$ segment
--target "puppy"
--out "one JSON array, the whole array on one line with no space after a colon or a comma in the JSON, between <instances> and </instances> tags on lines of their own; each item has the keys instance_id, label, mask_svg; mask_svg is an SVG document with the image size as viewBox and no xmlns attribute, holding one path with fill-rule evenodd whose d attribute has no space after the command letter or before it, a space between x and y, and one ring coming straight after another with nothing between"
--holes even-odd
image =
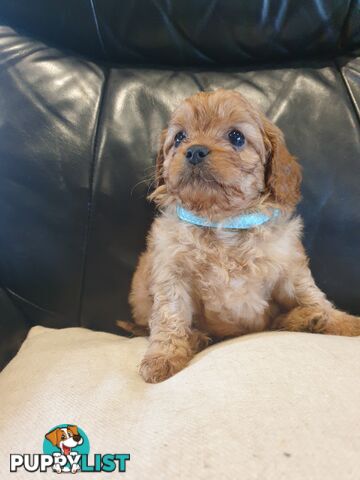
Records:
<instances>
[{"instance_id":1,"label":"puppy","mask_svg":"<svg viewBox=\"0 0 360 480\"><path fill-rule=\"evenodd\" d=\"M197 94L187 99L174 111L167 129L163 132L156 167L157 187L150 197L158 206L160 214L154 221L147 239L147 249L141 256L133 278L130 299L134 319L138 329L149 327L150 336L148 349L141 363L140 372L145 381L153 383L162 381L183 369L194 355L211 341L271 329L353 336L360 334L360 318L336 310L315 283L308 266L308 259L301 243L302 221L293 211L300 198L301 167L286 148L282 132L240 94L234 91L218 90Z\"/></svg>"}]
</instances>

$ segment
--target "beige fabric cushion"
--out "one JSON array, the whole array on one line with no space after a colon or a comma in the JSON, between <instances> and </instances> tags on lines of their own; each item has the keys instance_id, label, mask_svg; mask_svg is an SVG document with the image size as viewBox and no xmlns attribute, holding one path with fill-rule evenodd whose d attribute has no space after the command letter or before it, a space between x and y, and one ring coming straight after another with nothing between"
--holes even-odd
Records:
<instances>
[{"instance_id":1,"label":"beige fabric cushion","mask_svg":"<svg viewBox=\"0 0 360 480\"><path fill-rule=\"evenodd\" d=\"M18 354L0 375L0 446L1 478L20 479L55 478L55 473L9 473L9 453L41 453L44 435L50 428L61 423L72 423L81 427L90 439L91 453L131 453L131 458L125 474L79 474L87 480L117 478L144 480L279 479L335 480L358 479L360 475L360 339L306 334L280 333L266 333L247 336L218 344L199 354L185 370L159 385L145 384L136 371L147 344L144 338L126 339L114 335L75 328L56 330L34 327Z\"/></svg>"}]
</instances>

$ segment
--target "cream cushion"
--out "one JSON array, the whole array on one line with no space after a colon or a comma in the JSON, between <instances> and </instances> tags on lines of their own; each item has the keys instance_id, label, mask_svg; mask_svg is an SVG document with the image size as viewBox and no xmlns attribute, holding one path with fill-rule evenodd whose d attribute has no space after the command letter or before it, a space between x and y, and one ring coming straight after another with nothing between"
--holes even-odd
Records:
<instances>
[{"instance_id":1,"label":"cream cushion","mask_svg":"<svg viewBox=\"0 0 360 480\"><path fill-rule=\"evenodd\" d=\"M79 328L58 330L33 327L20 351L0 375L0 454L1 478L17 479L58 478L55 473L9 473L9 453L42 453L43 434L60 423L74 423L86 432L90 440L91 453L130 453L131 457L124 474L79 474L87 480L117 478L143 480L280 479L341 480L360 478L360 339L285 332L255 334L217 344L198 354L187 368L167 381L156 385L146 384L138 374L138 365L147 347L147 338L129 339Z\"/></svg>"}]
</instances>

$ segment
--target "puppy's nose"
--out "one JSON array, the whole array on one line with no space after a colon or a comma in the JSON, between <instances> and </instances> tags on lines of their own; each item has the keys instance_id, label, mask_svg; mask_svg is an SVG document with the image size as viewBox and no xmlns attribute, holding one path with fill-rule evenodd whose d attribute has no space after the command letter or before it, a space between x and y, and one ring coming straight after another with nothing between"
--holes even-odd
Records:
<instances>
[{"instance_id":1,"label":"puppy's nose","mask_svg":"<svg viewBox=\"0 0 360 480\"><path fill-rule=\"evenodd\" d=\"M79 442L81 438L81 436L79 435L74 435L73 437L74 441Z\"/></svg>"},{"instance_id":2,"label":"puppy's nose","mask_svg":"<svg viewBox=\"0 0 360 480\"><path fill-rule=\"evenodd\" d=\"M206 146L200 145L193 145L187 149L185 156L186 160L193 165L197 165L198 163L202 162L204 158L208 155L210 151Z\"/></svg>"}]
</instances>

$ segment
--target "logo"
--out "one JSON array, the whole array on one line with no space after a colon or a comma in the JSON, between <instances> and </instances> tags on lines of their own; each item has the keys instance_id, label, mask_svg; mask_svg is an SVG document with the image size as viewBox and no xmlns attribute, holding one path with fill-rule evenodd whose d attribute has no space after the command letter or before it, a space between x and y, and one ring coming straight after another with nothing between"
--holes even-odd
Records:
<instances>
[{"instance_id":1,"label":"logo","mask_svg":"<svg viewBox=\"0 0 360 480\"><path fill-rule=\"evenodd\" d=\"M16 472L22 469L28 472L44 472L51 470L57 473L100 472L126 472L126 463L130 458L130 454L125 453L105 454L94 454L90 457L90 445L89 440L85 432L79 427L75 425L66 424L62 424L55 427L45 434L43 442L43 454L10 454L10 472Z\"/></svg>"}]
</instances>

